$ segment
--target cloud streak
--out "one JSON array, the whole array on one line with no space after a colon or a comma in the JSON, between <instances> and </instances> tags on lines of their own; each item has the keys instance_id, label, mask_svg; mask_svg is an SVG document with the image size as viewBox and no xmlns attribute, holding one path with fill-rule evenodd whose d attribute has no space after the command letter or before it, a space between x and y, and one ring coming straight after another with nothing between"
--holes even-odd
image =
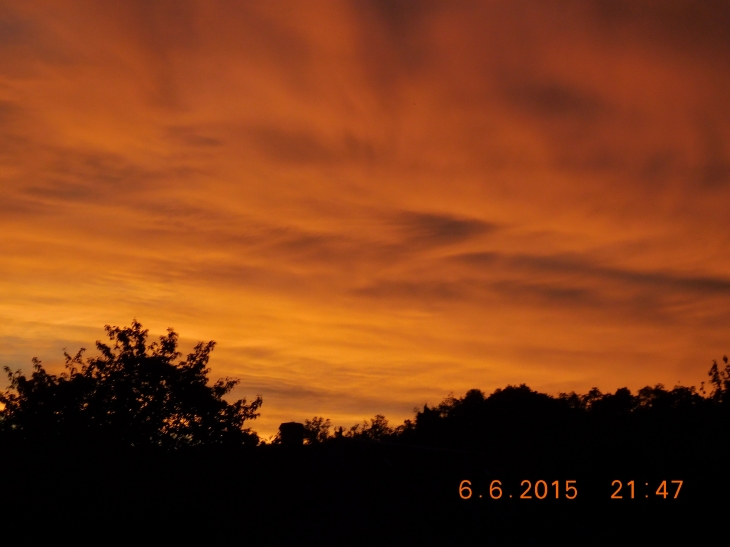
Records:
<instances>
[{"instance_id":1,"label":"cloud streak","mask_svg":"<svg viewBox=\"0 0 730 547\"><path fill-rule=\"evenodd\" d=\"M27 367L36 354L52 367L61 366L61 346L90 345L106 323L127 324L134 316L155 333L173 325L188 341L216 339L213 371L243 377L239 397L260 390L265 402L260 429L272 434L278 422L324 412L343 423L388 411L397 422L414 406L474 387L489 390L514 381L553 391L701 381L711 360L727 352L730 288L726 202L730 199L729 19L727 2L507 2L308 2L241 4L214 1L94 3L81 0L59 5L39 1L0 4L0 338L8 344L1 362Z\"/></svg>"}]
</instances>

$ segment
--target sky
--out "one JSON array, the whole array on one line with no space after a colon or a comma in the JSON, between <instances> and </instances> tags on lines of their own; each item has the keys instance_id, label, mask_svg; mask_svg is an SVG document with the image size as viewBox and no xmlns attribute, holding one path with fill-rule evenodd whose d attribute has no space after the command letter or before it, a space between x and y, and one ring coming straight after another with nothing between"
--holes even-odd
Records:
<instances>
[{"instance_id":1,"label":"sky","mask_svg":"<svg viewBox=\"0 0 730 547\"><path fill-rule=\"evenodd\" d=\"M155 338L173 326L186 353L199 341L215 340L210 377L239 377L233 398L263 396L262 416L250 425L266 438L283 422L323 416L344 427L382 413L395 425L413 416L413 409L477 387L486 392L520 382L545 393L699 384L712 363L730 350L730 2L616 0L457 2L371 0L274 2L187 1L0 1L0 365L29 371L34 355L53 373L63 369L63 354L105 339L104 325L127 326L136 318Z\"/></svg>"}]
</instances>

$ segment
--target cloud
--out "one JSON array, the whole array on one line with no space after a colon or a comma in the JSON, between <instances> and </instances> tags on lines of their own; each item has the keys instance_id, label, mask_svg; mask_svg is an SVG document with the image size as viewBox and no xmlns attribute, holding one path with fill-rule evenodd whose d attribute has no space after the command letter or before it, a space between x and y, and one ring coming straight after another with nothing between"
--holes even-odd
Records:
<instances>
[{"instance_id":1,"label":"cloud","mask_svg":"<svg viewBox=\"0 0 730 547\"><path fill-rule=\"evenodd\" d=\"M219 138L204 135L204 129L200 129L193 126L170 126L168 130L170 138L186 146L194 148L205 147L217 147L223 144Z\"/></svg>"},{"instance_id":2,"label":"cloud","mask_svg":"<svg viewBox=\"0 0 730 547\"><path fill-rule=\"evenodd\" d=\"M427 248L447 245L462 242L483 234L494 232L498 228L494 224L475 219L461 218L450 215L404 211L395 215L393 222L397 227L404 238L404 245L416 247L423 247Z\"/></svg>"},{"instance_id":3,"label":"cloud","mask_svg":"<svg viewBox=\"0 0 730 547\"><path fill-rule=\"evenodd\" d=\"M265 127L251 131L253 139L259 149L273 160L297 163L311 163L320 164L324 162L330 162L336 156L335 152L328 147L315 136L306 132L291 132L269 127Z\"/></svg>"},{"instance_id":4,"label":"cloud","mask_svg":"<svg viewBox=\"0 0 730 547\"><path fill-rule=\"evenodd\" d=\"M13 331L12 358L32 352L37 339L74 340L102 325L136 316L145 324L175 325L185 337L219 340L222 355L214 367L241 374L276 402L263 408L278 419L294 408L306 418L308 404L362 418L382 407L407 415L413 404L438 400L451 390L495 387L507 380L578 389L605 382L670 383L679 368L702 376L706 356L721 353L730 321L726 217L730 123L727 2L593 2L352 2L252 4L192 1L89 4L4 3L0 11L0 267L0 330L30 323L44 325L31 332ZM529 350L546 355L544 364L529 360Z\"/></svg>"},{"instance_id":5,"label":"cloud","mask_svg":"<svg viewBox=\"0 0 730 547\"><path fill-rule=\"evenodd\" d=\"M644 40L671 47L680 52L694 51L702 55L725 56L730 50L728 4L727 0L698 4L689 0L666 2L651 0L645 0L637 2L625 0L610 2L602 0L582 3L597 24L604 27L607 33L618 35L629 32Z\"/></svg>"},{"instance_id":6,"label":"cloud","mask_svg":"<svg viewBox=\"0 0 730 547\"><path fill-rule=\"evenodd\" d=\"M336 139L327 139L309 130L284 129L268 125L245 130L253 144L265 157L274 162L297 165L321 165L339 164L346 162L372 162L381 152L375 144L348 133Z\"/></svg>"},{"instance_id":7,"label":"cloud","mask_svg":"<svg viewBox=\"0 0 730 547\"><path fill-rule=\"evenodd\" d=\"M373 298L389 300L412 300L424 305L445 300L462 299L468 294L467 288L459 284L440 281L430 281L382 280L365 287L353 289L353 294Z\"/></svg>"},{"instance_id":8,"label":"cloud","mask_svg":"<svg viewBox=\"0 0 730 547\"><path fill-rule=\"evenodd\" d=\"M554 117L575 117L583 123L591 123L600 115L606 114L609 109L600 98L590 93L573 88L565 84L549 82L534 82L512 87L505 90L505 94L508 100L538 116L543 116L554 122Z\"/></svg>"}]
</instances>

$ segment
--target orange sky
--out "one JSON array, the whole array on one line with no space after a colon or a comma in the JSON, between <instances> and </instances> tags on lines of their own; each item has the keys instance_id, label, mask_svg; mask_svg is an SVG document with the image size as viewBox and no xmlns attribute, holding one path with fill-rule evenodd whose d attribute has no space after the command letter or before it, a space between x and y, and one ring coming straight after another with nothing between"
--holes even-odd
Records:
<instances>
[{"instance_id":1,"label":"orange sky","mask_svg":"<svg viewBox=\"0 0 730 547\"><path fill-rule=\"evenodd\" d=\"M135 317L155 336L174 326L188 351L197 340L216 340L211 377L238 376L242 381L236 397L263 395L262 417L251 425L266 437L282 422L324 415L345 426L382 412L395 423L412 416L413 407L476 387L488 391L517 382L548 393L662 383L700 384L712 361L730 349L730 4L664 1L466 2L220 2L216 1L0 2L0 364L28 370L33 355L58 372L64 347L73 352L103 337L103 324L128 325Z\"/></svg>"}]
</instances>

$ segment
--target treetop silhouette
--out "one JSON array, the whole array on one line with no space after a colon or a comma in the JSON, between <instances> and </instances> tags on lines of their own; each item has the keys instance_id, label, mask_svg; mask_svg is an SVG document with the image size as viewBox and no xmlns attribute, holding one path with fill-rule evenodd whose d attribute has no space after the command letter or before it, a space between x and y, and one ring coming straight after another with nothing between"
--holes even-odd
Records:
<instances>
[{"instance_id":1,"label":"treetop silhouette","mask_svg":"<svg viewBox=\"0 0 730 547\"><path fill-rule=\"evenodd\" d=\"M260 395L249 404L244 397L230 404L222 398L238 384L238 380L229 378L220 379L209 386L207 363L216 342L198 343L185 360L179 360L178 335L172 328L156 342L148 343L148 331L135 319L130 327L104 326L112 345L96 341L99 356L83 359L84 347L73 356L65 352L65 372L55 375L47 373L38 360L33 358L33 372L29 377L4 367L11 385L0 397L5 408L0 411L0 427L10 434L24 440L56 440L97 441L128 446L154 446L173 449L189 446L226 443L239 444L258 444L258 436L244 425L247 420L255 419L262 402Z\"/></svg>"}]
</instances>

